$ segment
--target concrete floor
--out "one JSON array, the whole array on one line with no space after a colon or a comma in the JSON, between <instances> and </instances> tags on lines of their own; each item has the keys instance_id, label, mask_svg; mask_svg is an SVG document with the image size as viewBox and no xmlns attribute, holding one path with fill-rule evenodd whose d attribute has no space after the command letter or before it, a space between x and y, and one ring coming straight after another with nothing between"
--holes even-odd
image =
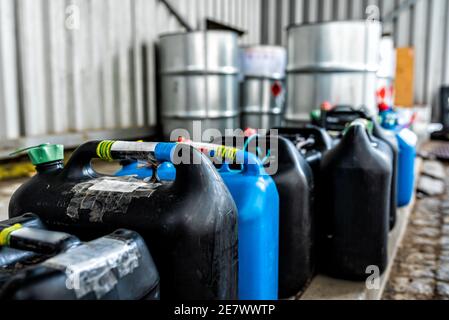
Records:
<instances>
[{"instance_id":1,"label":"concrete floor","mask_svg":"<svg viewBox=\"0 0 449 320\"><path fill-rule=\"evenodd\" d=\"M413 213L410 218L409 227L394 262L392 271L383 299L390 300L427 300L440 299L449 300L449 166L429 173L433 175L438 171L444 171L436 179L444 182L443 190L434 195L422 194L418 193L418 199ZM434 187L437 182L433 182Z\"/></svg>"}]
</instances>

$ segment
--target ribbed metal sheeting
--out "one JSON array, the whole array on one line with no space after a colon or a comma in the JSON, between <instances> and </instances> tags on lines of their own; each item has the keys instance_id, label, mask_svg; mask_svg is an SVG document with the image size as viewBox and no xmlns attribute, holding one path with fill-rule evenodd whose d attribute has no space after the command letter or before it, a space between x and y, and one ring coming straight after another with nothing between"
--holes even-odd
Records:
<instances>
[{"instance_id":1,"label":"ribbed metal sheeting","mask_svg":"<svg viewBox=\"0 0 449 320\"><path fill-rule=\"evenodd\" d=\"M0 158L10 150L40 142L60 142L72 147L87 139L108 137L117 138L129 138L155 133L151 130L157 123L156 107L157 103L156 88L157 75L154 49L161 33L184 31L160 0L0 0ZM201 26L206 16L249 31L241 40L241 44L260 43L260 0L169 0L189 21L194 27Z\"/></svg>"},{"instance_id":2,"label":"ribbed metal sheeting","mask_svg":"<svg viewBox=\"0 0 449 320\"><path fill-rule=\"evenodd\" d=\"M15 48L15 24L13 0L2 0L0 3L0 140L13 139L18 137L20 132L19 127L19 110L17 80L17 60Z\"/></svg>"},{"instance_id":3,"label":"ribbed metal sheeting","mask_svg":"<svg viewBox=\"0 0 449 320\"><path fill-rule=\"evenodd\" d=\"M241 71L243 75L243 79L241 85L241 94L242 128L268 129L281 126L286 94L285 77L285 72L287 57L285 48L278 46L258 46L247 46L241 48Z\"/></svg>"},{"instance_id":4,"label":"ribbed metal sheeting","mask_svg":"<svg viewBox=\"0 0 449 320\"><path fill-rule=\"evenodd\" d=\"M363 21L344 21L307 24L292 26L288 29L288 51L287 84L288 96L285 117L287 122L308 121L310 112L326 101L334 105L349 105L357 108L364 107L373 114L377 114L376 96L377 80L377 72L379 68L379 55L381 32L380 22L368 22Z\"/></svg>"},{"instance_id":5,"label":"ribbed metal sheeting","mask_svg":"<svg viewBox=\"0 0 449 320\"><path fill-rule=\"evenodd\" d=\"M406 47L411 46L415 48L415 89L414 93L416 105L432 105L434 120L439 118L438 94L439 88L443 85L449 85L449 0L262 0L263 6L261 29L262 43L272 45L286 45L287 39L285 28L291 24L308 23L327 21L356 20L380 17L381 20L386 19L383 24L383 32L392 34L394 39L395 47ZM395 12L398 15L390 15Z\"/></svg>"}]
</instances>

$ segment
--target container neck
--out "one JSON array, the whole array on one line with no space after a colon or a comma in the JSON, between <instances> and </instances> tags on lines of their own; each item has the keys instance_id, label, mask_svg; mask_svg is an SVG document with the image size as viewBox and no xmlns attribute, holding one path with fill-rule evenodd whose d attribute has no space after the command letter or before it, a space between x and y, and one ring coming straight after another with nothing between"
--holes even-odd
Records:
<instances>
[{"instance_id":1,"label":"container neck","mask_svg":"<svg viewBox=\"0 0 449 320\"><path fill-rule=\"evenodd\" d=\"M62 169L64 168L64 164L62 160L56 160L58 161L54 161L37 165L36 167L36 171L39 173L47 173Z\"/></svg>"}]
</instances>

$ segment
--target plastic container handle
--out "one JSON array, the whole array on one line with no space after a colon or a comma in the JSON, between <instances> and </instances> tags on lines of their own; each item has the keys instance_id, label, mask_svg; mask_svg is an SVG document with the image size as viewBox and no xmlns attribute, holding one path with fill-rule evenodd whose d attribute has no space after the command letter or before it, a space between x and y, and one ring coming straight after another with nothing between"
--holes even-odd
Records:
<instances>
[{"instance_id":1,"label":"plastic container handle","mask_svg":"<svg viewBox=\"0 0 449 320\"><path fill-rule=\"evenodd\" d=\"M374 126L371 120L363 119L364 118L360 118L355 120L351 123L349 125L343 133L343 134L347 134L346 133L350 127L357 126L361 126L368 134L371 137L373 133Z\"/></svg>"},{"instance_id":2,"label":"plastic container handle","mask_svg":"<svg viewBox=\"0 0 449 320\"><path fill-rule=\"evenodd\" d=\"M92 177L97 176L91 165L91 160L96 158L108 161L117 160L141 160L158 163L159 162L173 162L173 156L177 144L173 143L138 142L113 141L105 140L103 141L93 141L85 143L76 149L67 164L65 171L68 178L78 178L87 176Z\"/></svg>"},{"instance_id":3,"label":"plastic container handle","mask_svg":"<svg viewBox=\"0 0 449 320\"><path fill-rule=\"evenodd\" d=\"M242 150L238 150L236 154L236 162L242 164L243 168L242 173L245 175L255 175L257 176L265 174L265 170L264 170L262 162L259 160L257 156L251 153Z\"/></svg>"},{"instance_id":4,"label":"plastic container handle","mask_svg":"<svg viewBox=\"0 0 449 320\"><path fill-rule=\"evenodd\" d=\"M263 164L254 154L241 150L235 148L207 143L188 142L183 144L190 145L197 149L207 156L211 159L220 158L226 162L224 163L234 162L237 164L241 164L243 167L242 173L246 174L259 175L264 174ZM225 171L228 166L224 167L223 171Z\"/></svg>"},{"instance_id":5,"label":"plastic container handle","mask_svg":"<svg viewBox=\"0 0 449 320\"><path fill-rule=\"evenodd\" d=\"M176 143L150 142L138 142L112 141L106 140L98 143L96 150L96 154L100 159L109 161L114 160L139 160L159 162L172 162L174 149L176 148Z\"/></svg>"}]
</instances>

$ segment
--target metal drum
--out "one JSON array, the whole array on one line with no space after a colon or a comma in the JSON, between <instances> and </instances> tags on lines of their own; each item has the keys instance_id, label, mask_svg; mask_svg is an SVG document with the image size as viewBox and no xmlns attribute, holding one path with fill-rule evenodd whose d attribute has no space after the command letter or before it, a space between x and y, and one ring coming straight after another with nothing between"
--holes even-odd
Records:
<instances>
[{"instance_id":1,"label":"metal drum","mask_svg":"<svg viewBox=\"0 0 449 320\"><path fill-rule=\"evenodd\" d=\"M283 111L284 107L286 90L285 85L286 49L278 46L250 46L241 49L241 63L242 73L244 77L241 86L241 97L242 127L247 128L268 129L281 125Z\"/></svg>"},{"instance_id":2,"label":"metal drum","mask_svg":"<svg viewBox=\"0 0 449 320\"><path fill-rule=\"evenodd\" d=\"M378 80L377 85L377 97L379 103L384 103L390 107L394 105L394 82L396 67L396 51L395 51L393 38L390 36L383 36L381 40L380 47L380 62L379 69L377 73Z\"/></svg>"},{"instance_id":3,"label":"metal drum","mask_svg":"<svg viewBox=\"0 0 449 320\"><path fill-rule=\"evenodd\" d=\"M230 31L196 31L194 32L167 34L160 37L159 51L160 55L161 97L161 114L164 137L169 138L173 129L186 129L192 134L193 121L198 120L201 124L201 131L212 128L220 130L227 128L234 129L238 124L239 120L238 97L238 75L239 71L237 34Z\"/></svg>"},{"instance_id":4,"label":"metal drum","mask_svg":"<svg viewBox=\"0 0 449 320\"><path fill-rule=\"evenodd\" d=\"M286 116L286 120L297 122L307 122L310 118L310 111L319 108L324 101L328 101L335 105L345 105L358 106L367 105L371 111L376 109L376 98L375 94L377 83L377 78L375 73L349 72L335 72L330 73L324 72L317 72L315 73L299 73L292 76L289 75L287 85L290 89L288 95L288 106L292 106L292 111L288 110Z\"/></svg>"},{"instance_id":5,"label":"metal drum","mask_svg":"<svg viewBox=\"0 0 449 320\"><path fill-rule=\"evenodd\" d=\"M288 29L288 53L287 82L288 94L285 115L286 123L307 121L312 110L318 108L325 100L333 104L344 104L356 107L365 106L372 114L377 114L376 93L376 73L379 68L379 51L381 31L381 26L379 22L356 21L337 21L293 26Z\"/></svg>"}]
</instances>

